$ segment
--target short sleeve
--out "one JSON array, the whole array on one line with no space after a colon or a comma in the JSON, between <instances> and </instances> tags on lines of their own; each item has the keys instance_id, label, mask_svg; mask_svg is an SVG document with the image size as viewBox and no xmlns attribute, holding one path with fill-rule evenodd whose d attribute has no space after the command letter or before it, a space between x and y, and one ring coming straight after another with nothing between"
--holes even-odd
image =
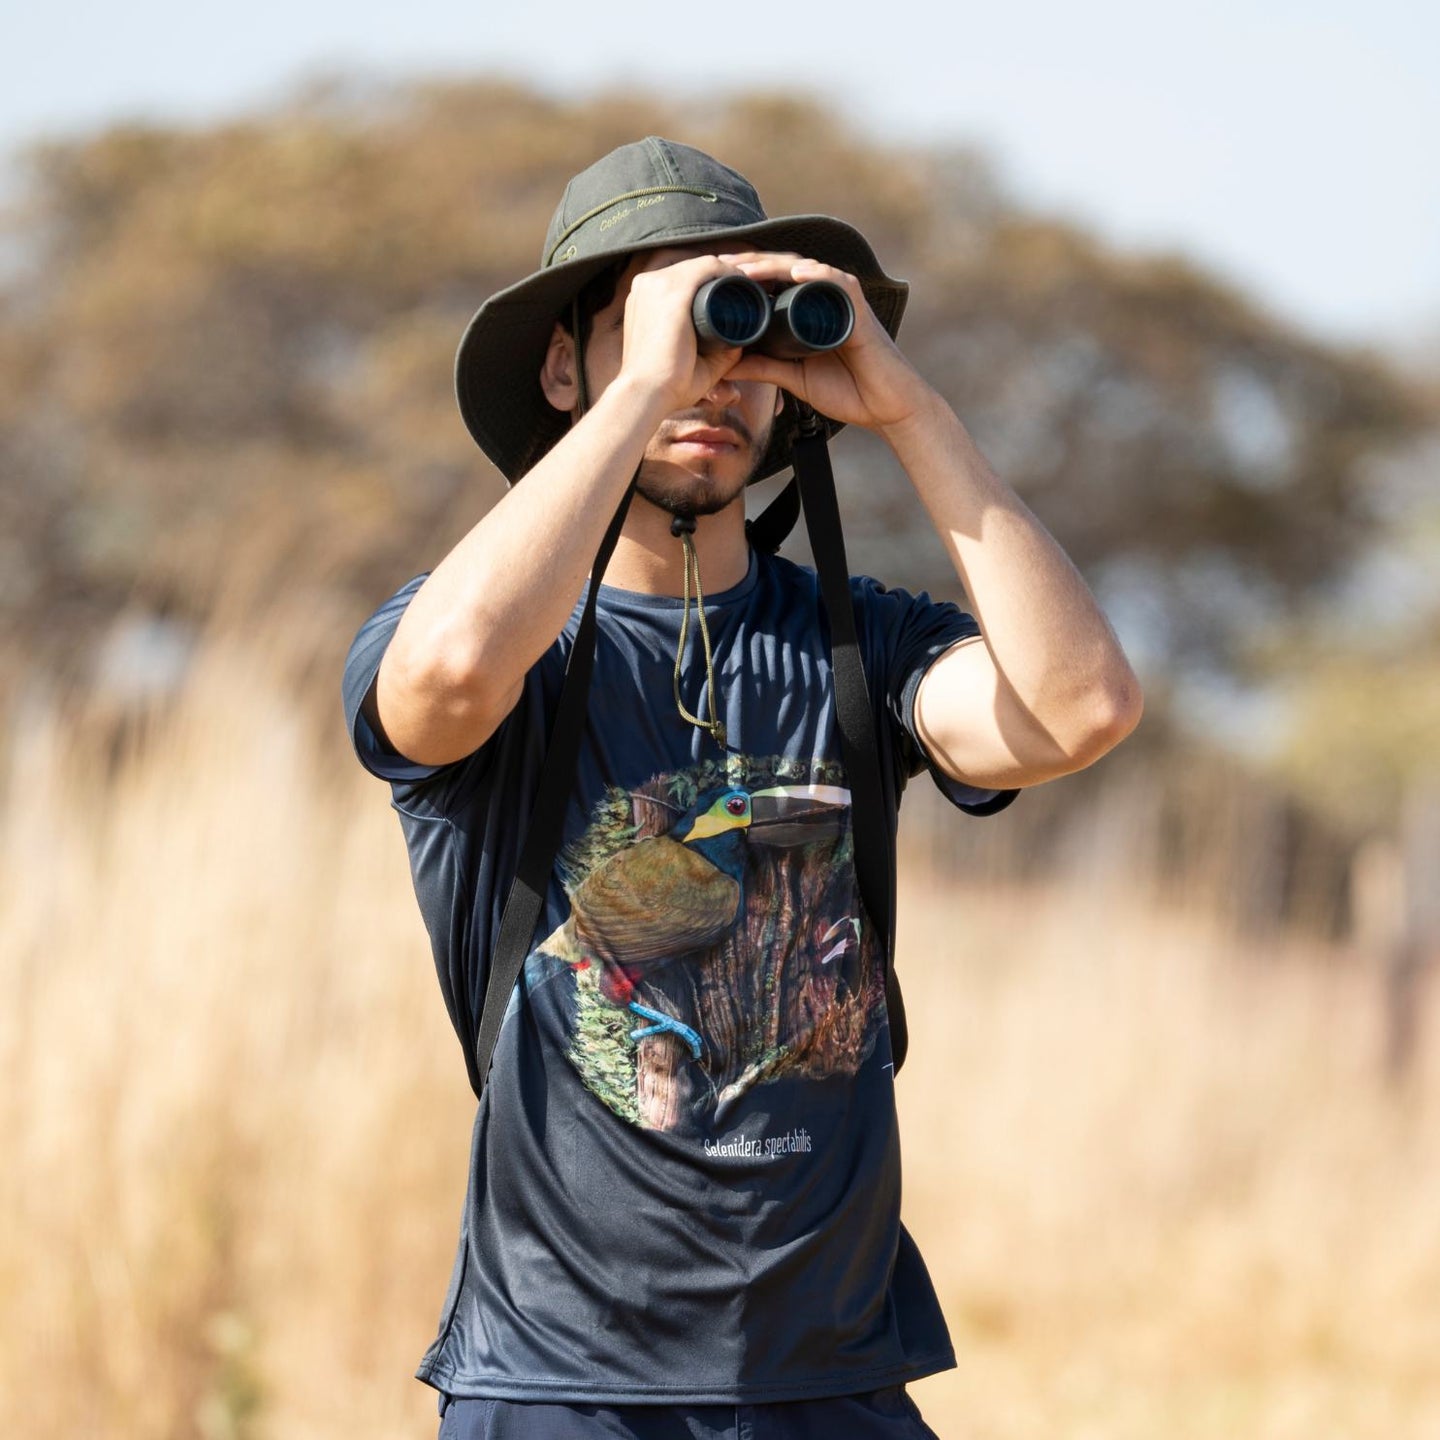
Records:
<instances>
[{"instance_id":1,"label":"short sleeve","mask_svg":"<svg viewBox=\"0 0 1440 1440\"><path fill-rule=\"evenodd\" d=\"M972 786L950 778L931 761L919 737L915 721L915 700L928 667L955 644L981 635L976 619L950 602L936 602L924 591L914 595L900 588L890 589L872 579L862 577L851 580L858 612L865 617L867 678L878 693L874 698L878 710L883 706L901 782L928 769L936 786L952 804L969 814L983 816L997 813L1015 800L1018 789L996 790Z\"/></svg>"},{"instance_id":2,"label":"short sleeve","mask_svg":"<svg viewBox=\"0 0 1440 1440\"><path fill-rule=\"evenodd\" d=\"M377 735L364 716L362 705L377 677L382 658L410 601L428 576L428 571L407 582L364 622L353 640L346 659L342 683L342 696L347 726L356 755L366 770L381 779L393 782L415 783L434 776L442 767L422 765L401 755Z\"/></svg>"}]
</instances>

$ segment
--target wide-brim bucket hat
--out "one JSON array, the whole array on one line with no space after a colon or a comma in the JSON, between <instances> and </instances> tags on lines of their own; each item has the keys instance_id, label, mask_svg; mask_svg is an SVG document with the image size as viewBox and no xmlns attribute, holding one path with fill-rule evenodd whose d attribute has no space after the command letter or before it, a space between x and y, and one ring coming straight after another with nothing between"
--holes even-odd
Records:
<instances>
[{"instance_id":1,"label":"wide-brim bucket hat","mask_svg":"<svg viewBox=\"0 0 1440 1440\"><path fill-rule=\"evenodd\" d=\"M570 180L548 227L539 271L490 297L473 316L460 342L456 360L456 392L462 416L475 441L513 484L569 429L570 417L549 405L538 379L556 322L587 284L623 257L664 246L733 241L753 248L795 252L856 275L879 322L893 338L897 334L908 295L908 285L885 274L867 240L852 226L824 214L768 218L753 186L740 174L693 147L652 136L612 151ZM753 481L765 478L787 465L797 420L788 397Z\"/></svg>"}]
</instances>

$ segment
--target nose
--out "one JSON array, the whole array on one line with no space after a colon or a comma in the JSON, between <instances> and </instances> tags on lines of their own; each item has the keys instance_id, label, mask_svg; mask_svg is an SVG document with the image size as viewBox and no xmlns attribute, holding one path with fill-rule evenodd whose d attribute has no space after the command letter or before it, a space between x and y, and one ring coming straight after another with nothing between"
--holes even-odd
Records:
<instances>
[{"instance_id":1,"label":"nose","mask_svg":"<svg viewBox=\"0 0 1440 1440\"><path fill-rule=\"evenodd\" d=\"M738 383L726 377L720 377L706 394L704 399L713 405L723 407L735 404L741 398Z\"/></svg>"}]
</instances>

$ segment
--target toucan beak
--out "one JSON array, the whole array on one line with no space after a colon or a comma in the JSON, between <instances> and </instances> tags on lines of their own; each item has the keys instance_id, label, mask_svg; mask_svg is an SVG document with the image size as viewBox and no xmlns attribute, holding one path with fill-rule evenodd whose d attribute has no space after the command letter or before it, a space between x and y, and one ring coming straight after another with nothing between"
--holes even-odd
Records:
<instances>
[{"instance_id":1,"label":"toucan beak","mask_svg":"<svg viewBox=\"0 0 1440 1440\"><path fill-rule=\"evenodd\" d=\"M780 786L751 793L750 840L772 846L796 846L838 836L851 803L850 791L839 787L822 785Z\"/></svg>"}]
</instances>

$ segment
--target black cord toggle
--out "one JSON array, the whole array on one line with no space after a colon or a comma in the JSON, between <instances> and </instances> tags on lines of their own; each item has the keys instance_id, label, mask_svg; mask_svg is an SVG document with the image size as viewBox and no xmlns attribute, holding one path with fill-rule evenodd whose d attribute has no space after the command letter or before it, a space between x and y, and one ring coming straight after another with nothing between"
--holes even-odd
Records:
<instances>
[{"instance_id":1,"label":"black cord toggle","mask_svg":"<svg viewBox=\"0 0 1440 1440\"><path fill-rule=\"evenodd\" d=\"M818 436L828 438L829 428L826 420L815 411L807 402L795 400L798 434L803 438L812 438Z\"/></svg>"}]
</instances>

